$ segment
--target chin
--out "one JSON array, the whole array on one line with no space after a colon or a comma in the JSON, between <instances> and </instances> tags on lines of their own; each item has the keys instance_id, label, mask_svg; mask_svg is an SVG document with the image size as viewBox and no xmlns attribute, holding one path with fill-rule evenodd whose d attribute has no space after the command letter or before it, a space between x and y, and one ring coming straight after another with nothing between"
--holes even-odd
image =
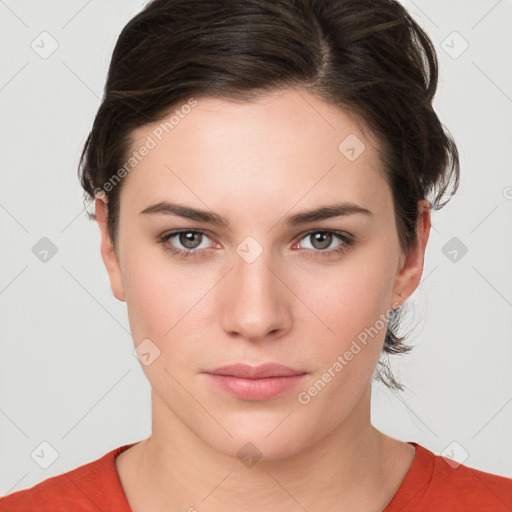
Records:
<instances>
[{"instance_id":1,"label":"chin","mask_svg":"<svg viewBox=\"0 0 512 512\"><path fill-rule=\"evenodd\" d=\"M204 441L215 450L230 457L237 458L242 462L247 461L268 461L279 460L294 456L315 442L322 435L312 425L310 430L307 425L298 421L297 413L293 413L279 425L289 412L281 414L279 421L273 421L272 426L261 418L257 424L255 418L248 418L244 421L232 422L223 421L226 428L232 436L217 433L213 436L211 431L200 434Z\"/></svg>"}]
</instances>

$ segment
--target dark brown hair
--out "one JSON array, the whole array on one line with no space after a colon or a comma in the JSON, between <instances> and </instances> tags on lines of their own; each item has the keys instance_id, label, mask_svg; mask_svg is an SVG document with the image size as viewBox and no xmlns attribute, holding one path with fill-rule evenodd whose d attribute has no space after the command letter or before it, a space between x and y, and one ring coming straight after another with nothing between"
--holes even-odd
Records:
<instances>
[{"instance_id":1,"label":"dark brown hair","mask_svg":"<svg viewBox=\"0 0 512 512\"><path fill-rule=\"evenodd\" d=\"M402 251L406 252L416 240L418 201L428 199L433 209L441 209L459 187L459 158L455 143L434 112L432 104L438 81L437 57L431 40L398 2L388 0L153 0L123 28L113 52L103 98L81 156L79 174L87 202L101 189L108 199L108 229L115 247L118 235L119 203L123 182L112 182L129 157L135 128L161 120L179 105L202 96L212 96L239 101L252 101L267 93L286 88L306 91L353 114L378 140L379 151L393 196L396 225ZM399 324L399 308L390 316L382 355L404 353L411 349L397 333ZM381 358L376 376L389 387L404 389L393 377L388 364Z\"/></svg>"}]
</instances>

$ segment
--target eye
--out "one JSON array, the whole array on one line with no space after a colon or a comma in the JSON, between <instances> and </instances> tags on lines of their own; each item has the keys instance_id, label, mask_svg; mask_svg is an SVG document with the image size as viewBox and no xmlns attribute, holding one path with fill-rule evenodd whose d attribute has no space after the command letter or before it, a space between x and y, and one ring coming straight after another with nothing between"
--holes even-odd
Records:
<instances>
[{"instance_id":1,"label":"eye","mask_svg":"<svg viewBox=\"0 0 512 512\"><path fill-rule=\"evenodd\" d=\"M332 256L333 254L344 253L350 249L354 242L354 237L348 233L329 230L317 230L308 232L294 247L300 246L307 249L311 249L315 253L315 256ZM309 248L307 244L303 244L304 239L309 242Z\"/></svg>"},{"instance_id":2,"label":"eye","mask_svg":"<svg viewBox=\"0 0 512 512\"><path fill-rule=\"evenodd\" d=\"M184 229L182 230L174 231L160 236L158 240L163 245L166 250L170 251L174 255L186 257L200 255L203 251L203 250L210 247L204 242L210 238L201 230Z\"/></svg>"},{"instance_id":3,"label":"eye","mask_svg":"<svg viewBox=\"0 0 512 512\"><path fill-rule=\"evenodd\" d=\"M315 257L331 257L338 254L347 252L355 242L354 237L348 233L331 230L316 230L306 233L300 241L292 246L293 249L300 248L304 248ZM186 258L204 255L207 249L212 247L219 246L214 242L209 246L207 241L211 239L203 230L183 229L164 234L158 237L158 242L164 246L165 250L170 252L173 256ZM303 245L303 241L309 241L309 248L307 243Z\"/></svg>"}]
</instances>

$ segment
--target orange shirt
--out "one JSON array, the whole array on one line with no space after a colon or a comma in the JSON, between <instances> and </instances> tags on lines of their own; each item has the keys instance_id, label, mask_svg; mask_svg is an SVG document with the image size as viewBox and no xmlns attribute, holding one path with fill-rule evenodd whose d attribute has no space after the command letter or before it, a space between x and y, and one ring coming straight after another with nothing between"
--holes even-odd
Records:
<instances>
[{"instance_id":1,"label":"orange shirt","mask_svg":"<svg viewBox=\"0 0 512 512\"><path fill-rule=\"evenodd\" d=\"M480 471L461 465L454 468L441 457L412 441L416 451L415 458L398 491L383 512L512 512L512 479ZM116 448L97 460L60 475L49 478L31 488L15 492L0 499L0 512L7 512L132 512L121 485L115 466L115 457L134 444L134 443Z\"/></svg>"}]
</instances>

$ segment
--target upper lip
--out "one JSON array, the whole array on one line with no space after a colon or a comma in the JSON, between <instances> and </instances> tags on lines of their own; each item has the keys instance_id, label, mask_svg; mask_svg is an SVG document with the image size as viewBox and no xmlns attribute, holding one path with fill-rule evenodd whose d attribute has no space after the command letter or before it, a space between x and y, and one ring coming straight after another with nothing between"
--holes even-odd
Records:
<instances>
[{"instance_id":1,"label":"upper lip","mask_svg":"<svg viewBox=\"0 0 512 512\"><path fill-rule=\"evenodd\" d=\"M222 375L253 379L299 375L305 374L306 372L294 369L284 365L276 363L266 363L255 366L253 366L243 363L237 363L220 367L207 371L206 373L217 375Z\"/></svg>"}]
</instances>

